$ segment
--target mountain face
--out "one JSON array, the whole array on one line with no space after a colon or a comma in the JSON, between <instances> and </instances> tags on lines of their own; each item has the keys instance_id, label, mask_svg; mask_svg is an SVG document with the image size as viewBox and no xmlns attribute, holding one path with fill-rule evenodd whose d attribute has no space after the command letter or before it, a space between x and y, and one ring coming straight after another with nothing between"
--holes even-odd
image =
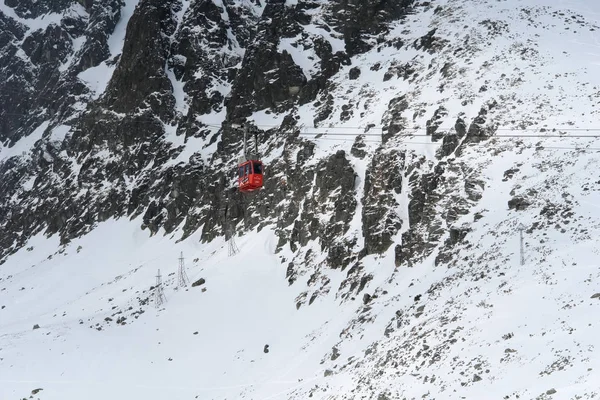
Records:
<instances>
[{"instance_id":1,"label":"mountain face","mask_svg":"<svg viewBox=\"0 0 600 400\"><path fill-rule=\"evenodd\" d=\"M11 28L3 58L3 127L1 136L7 150L28 138L37 141L29 157L3 159L3 227L8 234L2 237L2 258L21 247L30 236L41 231L59 235L63 244L89 231L98 223L111 218L144 216L144 227L155 233L162 229L168 233L184 222L184 237L201 228L207 241L223 233L226 209L233 225L247 219L244 230L281 216L286 225L295 224L317 227L310 232L288 232L281 244L291 242L291 236L322 238L324 247L332 249L331 266L348 266L347 243L332 244L333 236L343 236L356 209L354 172L343 152L320 162L324 178L317 181L321 201L338 189L338 177L346 181L336 208L344 210L321 225L313 213L299 215L300 205L316 170L306 170L286 180L293 205L283 204L284 196L276 187L279 179L271 179L264 192L252 198L238 196L230 176L241 147L241 131L230 128L232 122L239 122L264 109L287 114L284 133L275 129L260 130L259 139L265 156L280 148L291 154L300 147L309 158L311 144L293 138L300 131L292 108L325 101L313 123L330 117L334 86L328 80L351 62L351 57L367 52L391 31L390 24L413 12L413 3L364 2L357 5L340 2L303 2L293 5L277 2L267 5L242 2L158 2L96 4L62 3L48 9L34 3L29 6L5 4L4 21ZM285 176L295 174L300 160L275 159L268 170ZM306 55L307 65L300 66L293 59ZM400 224L396 218L387 229L396 232ZM391 243L389 236L377 252L384 251ZM131 15L126 28L121 13ZM33 185L23 191L23 181ZM379 208L377 198L370 207ZM193 148L190 159L186 148ZM26 99L15 103L12 98Z\"/></svg>"},{"instance_id":2,"label":"mountain face","mask_svg":"<svg viewBox=\"0 0 600 400\"><path fill-rule=\"evenodd\" d=\"M146 350L133 345L127 356L154 363L142 354L164 354L153 347L164 339L137 326L170 329L172 339L187 328L170 309L151 317L153 278L167 253L194 252L190 273L196 278L215 277L212 302L256 329L256 336L217 335L223 330L239 332L236 323L225 323L200 300L173 291L184 311L203 310L207 328L198 335L222 350L217 355L208 346L189 351L204 359L202 385L215 385L208 398L355 399L471 398L586 399L598 398L595 325L589 318L598 300L597 237L598 164L596 130L600 81L597 73L595 6L531 0L394 0L243 0L52 0L0 0L0 304L0 375L13 379L2 394L17 399L34 389L18 386L33 355L24 350L33 320L64 331L52 340L68 355L76 342L90 358L97 357L86 335L98 334L106 348L129 342L106 333L122 328L149 337ZM248 195L237 191L236 168L244 138L243 122L266 165L264 190ZM276 330L281 350L270 350L271 360L231 353L233 344L245 348ZM42 368L33 380L51 389L33 394L45 399L71 399ZM222 241L246 243L239 258L220 259ZM252 264L240 279L237 272L219 272L213 267L244 262ZM181 398L192 398L208 386L189 385ZM119 353L108 351L98 365L119 360ZM65 293L56 294L58 276L67 280ZM126 398L104 388L97 397ZM90 394L90 388L70 392L75 399ZM291 311L273 308L271 301L291 306ZM45 354L38 356L51 365L58 360ZM170 289L177 283L167 274L165 284ZM519 224L527 244L519 244ZM276 264L267 275L261 265ZM243 376L257 380L240 386ZM143 398L173 394L153 392ZM278 375L267 382L262 374Z\"/></svg>"}]
</instances>

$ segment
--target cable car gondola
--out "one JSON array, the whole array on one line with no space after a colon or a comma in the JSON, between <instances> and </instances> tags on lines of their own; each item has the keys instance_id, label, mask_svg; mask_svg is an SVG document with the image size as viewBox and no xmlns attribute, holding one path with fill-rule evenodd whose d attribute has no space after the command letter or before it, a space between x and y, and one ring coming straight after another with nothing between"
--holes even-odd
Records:
<instances>
[{"instance_id":1,"label":"cable car gondola","mask_svg":"<svg viewBox=\"0 0 600 400\"><path fill-rule=\"evenodd\" d=\"M259 190L263 187L263 177L264 167L262 162L260 161L258 153L258 146L256 132L254 132L255 150L254 154L249 154L247 151L247 140L248 126L244 124L242 126L244 130L244 142L243 155L239 158L238 167L238 187L240 192L244 193L253 192Z\"/></svg>"},{"instance_id":2,"label":"cable car gondola","mask_svg":"<svg viewBox=\"0 0 600 400\"><path fill-rule=\"evenodd\" d=\"M241 162L238 166L238 184L240 192L250 192L258 190L262 188L263 184L263 163L259 160L246 160L248 161Z\"/></svg>"}]
</instances>

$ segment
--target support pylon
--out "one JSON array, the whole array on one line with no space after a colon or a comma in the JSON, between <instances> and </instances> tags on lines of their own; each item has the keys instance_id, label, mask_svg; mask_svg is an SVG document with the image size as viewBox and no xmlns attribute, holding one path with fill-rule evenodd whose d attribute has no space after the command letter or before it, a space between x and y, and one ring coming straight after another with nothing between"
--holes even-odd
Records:
<instances>
[{"instance_id":1,"label":"support pylon","mask_svg":"<svg viewBox=\"0 0 600 400\"><path fill-rule=\"evenodd\" d=\"M183 254L182 251L179 259L178 278L178 288L184 287L188 286L189 282L189 279L186 272L184 262Z\"/></svg>"},{"instance_id":2,"label":"support pylon","mask_svg":"<svg viewBox=\"0 0 600 400\"><path fill-rule=\"evenodd\" d=\"M240 252L235 241L235 236L232 228L230 223L228 223L228 225L226 233L226 238L228 245L228 254L230 257L235 255Z\"/></svg>"},{"instance_id":3,"label":"support pylon","mask_svg":"<svg viewBox=\"0 0 600 400\"><path fill-rule=\"evenodd\" d=\"M166 302L166 298L162 285L162 278L160 272L160 268L158 271L155 290L155 304L156 308L158 308L163 304Z\"/></svg>"},{"instance_id":4,"label":"support pylon","mask_svg":"<svg viewBox=\"0 0 600 400\"><path fill-rule=\"evenodd\" d=\"M518 228L520 233L520 264L521 266L525 264L525 252L524 243L523 232L526 228L524 224L520 224Z\"/></svg>"}]
</instances>

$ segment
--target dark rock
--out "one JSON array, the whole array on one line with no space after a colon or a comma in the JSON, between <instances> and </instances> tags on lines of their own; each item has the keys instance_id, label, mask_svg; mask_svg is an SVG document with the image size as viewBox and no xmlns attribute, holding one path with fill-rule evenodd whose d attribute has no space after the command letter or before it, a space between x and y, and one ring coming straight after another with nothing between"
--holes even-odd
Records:
<instances>
[{"instance_id":1,"label":"dark rock","mask_svg":"<svg viewBox=\"0 0 600 400\"><path fill-rule=\"evenodd\" d=\"M426 134L431 136L433 142L436 142L445 136L443 135L445 134L437 132L438 129L443 122L443 120L448 114L447 108L440 106L434 113L431 119L426 121Z\"/></svg>"},{"instance_id":2,"label":"dark rock","mask_svg":"<svg viewBox=\"0 0 600 400\"><path fill-rule=\"evenodd\" d=\"M485 189L485 185L484 181L473 179L466 179L465 181L464 188L468 199L475 202L479 201L482 198L484 189Z\"/></svg>"},{"instance_id":3,"label":"dark rock","mask_svg":"<svg viewBox=\"0 0 600 400\"><path fill-rule=\"evenodd\" d=\"M440 70L440 74L445 78L450 78L454 76L454 63L450 62L446 62L442 68Z\"/></svg>"},{"instance_id":4,"label":"dark rock","mask_svg":"<svg viewBox=\"0 0 600 400\"><path fill-rule=\"evenodd\" d=\"M332 349L332 353L330 359L333 361L337 360L340 356L341 355L337 347L333 347Z\"/></svg>"},{"instance_id":5,"label":"dark rock","mask_svg":"<svg viewBox=\"0 0 600 400\"><path fill-rule=\"evenodd\" d=\"M284 50L280 53L278 49L278 44L281 37L293 37L300 33L302 28L300 23L305 17L304 11L296 8L268 5L263 12L262 17L257 27L256 38L246 51L243 64L236 77L231 96L227 104L228 115L234 119L245 117L255 110L267 108L283 111L289 109L292 105L292 100L297 97L308 82L303 70L296 64L290 54Z\"/></svg>"},{"instance_id":6,"label":"dark rock","mask_svg":"<svg viewBox=\"0 0 600 400\"><path fill-rule=\"evenodd\" d=\"M162 120L171 120L173 116L172 112L175 102L172 92L172 86L164 70L167 60L169 43L163 33L172 33L174 28L170 2L158 0L149 0L139 4L134 14L129 21L122 55L106 91L103 102L106 106L117 112L126 112L137 107L150 108L153 114L160 116Z\"/></svg>"},{"instance_id":7,"label":"dark rock","mask_svg":"<svg viewBox=\"0 0 600 400\"><path fill-rule=\"evenodd\" d=\"M395 255L395 266L397 267L401 265L404 259L403 254L402 247L401 245L397 245L396 244L394 253Z\"/></svg>"},{"instance_id":8,"label":"dark rock","mask_svg":"<svg viewBox=\"0 0 600 400\"><path fill-rule=\"evenodd\" d=\"M553 388L546 391L547 396L548 395L552 395L558 392Z\"/></svg>"},{"instance_id":9,"label":"dark rock","mask_svg":"<svg viewBox=\"0 0 600 400\"><path fill-rule=\"evenodd\" d=\"M364 188L362 220L366 254L379 254L385 252L392 243L392 239L401 228L402 222L395 210L399 207L393 193L400 194L402 187L402 171L404 167L404 154L397 151L388 153L378 154L373 158L367 170Z\"/></svg>"},{"instance_id":10,"label":"dark rock","mask_svg":"<svg viewBox=\"0 0 600 400\"><path fill-rule=\"evenodd\" d=\"M42 388L38 388L31 391L32 396L33 395L36 395L37 394L44 389Z\"/></svg>"},{"instance_id":11,"label":"dark rock","mask_svg":"<svg viewBox=\"0 0 600 400\"><path fill-rule=\"evenodd\" d=\"M449 156L455 151L459 144L459 138L457 134L446 134L443 138L442 145L438 151L437 156L439 158L441 158Z\"/></svg>"},{"instance_id":12,"label":"dark rock","mask_svg":"<svg viewBox=\"0 0 600 400\"><path fill-rule=\"evenodd\" d=\"M324 377L327 377L333 375L333 371L329 369L326 369L324 372Z\"/></svg>"},{"instance_id":13,"label":"dark rock","mask_svg":"<svg viewBox=\"0 0 600 400\"><path fill-rule=\"evenodd\" d=\"M415 40L413 44L413 47L418 50L422 49L430 53L434 53L439 51L446 45L447 41L436 36L435 35L437 28L428 32L427 34L420 38Z\"/></svg>"},{"instance_id":14,"label":"dark rock","mask_svg":"<svg viewBox=\"0 0 600 400\"><path fill-rule=\"evenodd\" d=\"M267 343L264 347L263 352L265 353L269 353L269 346Z\"/></svg>"},{"instance_id":15,"label":"dark rock","mask_svg":"<svg viewBox=\"0 0 600 400\"><path fill-rule=\"evenodd\" d=\"M372 298L372 296L367 293L366 292L363 296L363 304L366 305L371 302Z\"/></svg>"},{"instance_id":16,"label":"dark rock","mask_svg":"<svg viewBox=\"0 0 600 400\"><path fill-rule=\"evenodd\" d=\"M600 299L600 293L597 293L593 295L590 297L593 299L597 298Z\"/></svg>"},{"instance_id":17,"label":"dark rock","mask_svg":"<svg viewBox=\"0 0 600 400\"><path fill-rule=\"evenodd\" d=\"M350 56L363 53L371 49L374 45L369 43L369 39L389 32L389 22L399 19L411 12L414 1L410 0L402 0L393 2L365 1L351 3L344 1L335 1L329 2L325 18L328 25L338 32L343 34L346 53Z\"/></svg>"},{"instance_id":18,"label":"dark rock","mask_svg":"<svg viewBox=\"0 0 600 400\"><path fill-rule=\"evenodd\" d=\"M353 67L349 72L349 79L352 80L356 80L360 76L361 72L360 68L358 67Z\"/></svg>"},{"instance_id":19,"label":"dark rock","mask_svg":"<svg viewBox=\"0 0 600 400\"><path fill-rule=\"evenodd\" d=\"M416 77L417 68L414 67L411 63L397 64L393 63L388 69L384 75L383 80L384 82L389 80L394 77L407 81L410 81L411 78Z\"/></svg>"},{"instance_id":20,"label":"dark rock","mask_svg":"<svg viewBox=\"0 0 600 400\"><path fill-rule=\"evenodd\" d=\"M22 18L35 18L51 12L58 13L64 12L72 3L72 0L57 0L46 2L39 2L35 0L5 0L5 4L13 9L18 16Z\"/></svg>"},{"instance_id":21,"label":"dark rock","mask_svg":"<svg viewBox=\"0 0 600 400\"><path fill-rule=\"evenodd\" d=\"M37 324L36 323L33 327L33 330L40 329L40 326Z\"/></svg>"},{"instance_id":22,"label":"dark rock","mask_svg":"<svg viewBox=\"0 0 600 400\"><path fill-rule=\"evenodd\" d=\"M299 256L288 265L287 279L291 285L308 270L327 266L344 269L359 263L360 257L387 251L397 240L402 224L395 198L408 183L413 229L396 248L396 263L407 262L434 244L440 227L430 213L442 193L436 193L444 172L424 177L418 160L414 162L418 174L410 175L402 152L375 156L364 182L362 221L365 247L360 249L348 228L356 212L356 172L344 153L315 161L314 143L299 138L294 112L286 117L284 129L257 130L261 149L268 152L285 143L284 154L266 167L264 190L247 196L235 191L231 174L241 143L241 134L229 124L263 108L276 114L317 99L316 124L337 112L331 77L345 65L353 76L361 71L350 64L353 55L387 45L400 49L410 45L395 37L389 44L383 39L391 27L411 11L413 1L300 2L292 7L267 2L260 20L253 10L256 2L191 2L183 20L175 20L181 8L181 1L141 1L128 24L122 55L113 57L107 42L121 17L122 0L80 1L90 18L73 15L47 29L33 32L0 14L0 65L11 65L0 73L0 93L12 93L0 98L0 143L11 144L29 134L46 119L52 121L29 157L0 161L0 264L34 234L58 235L62 245L92 230L100 222L115 218L139 219L150 234L170 234L182 224L185 237L201 229L201 241L210 241L234 227L240 233L277 224L280 247L289 244ZM30 18L67 9L74 1L4 0L17 14ZM384 116L384 142L410 125L401 115L412 106L409 95L392 99ZM103 96L93 101L94 94L77 78L80 72L103 63L116 69ZM317 55L314 76L307 76L290 55L278 47L282 39L289 39L298 51L314 51ZM335 53L327 39L304 30L305 25L314 23L313 14L323 18L323 28L344 39L345 49ZM194 156L173 165L183 148L172 143L204 138L218 149L213 155L200 147ZM394 63L388 72L399 79L412 80L420 73L418 62ZM349 276L346 289L357 297L373 277L359 269ZM299 248L314 239L328 258L321 265ZM431 32L416 43L423 51L436 51L443 41ZM225 112L227 120L219 130L204 125L202 115ZM186 107L176 107L172 76L184 88ZM63 141L53 139L52 129L67 120L72 128ZM366 157L366 147L358 137L350 153L356 158ZM20 42L32 62L32 69L16 53ZM72 38L84 37L84 46L75 55ZM357 111L357 103L344 104L346 116ZM22 191L22 182L33 181L31 192ZM315 296L330 289L317 287L311 293ZM449 75L453 68L444 66L442 75ZM232 87L230 96L220 89ZM192 286L204 285L203 278ZM324 279L314 284L327 286Z\"/></svg>"},{"instance_id":23,"label":"dark rock","mask_svg":"<svg viewBox=\"0 0 600 400\"><path fill-rule=\"evenodd\" d=\"M451 228L449 231L449 237L447 240L445 244L448 246L452 247L459 243L463 241L466 236L471 230L470 228Z\"/></svg>"},{"instance_id":24,"label":"dark rock","mask_svg":"<svg viewBox=\"0 0 600 400\"><path fill-rule=\"evenodd\" d=\"M289 286L290 285L291 285L295 282L297 274L296 273L294 269L294 263L290 262L288 265L286 273L286 279L288 279Z\"/></svg>"},{"instance_id":25,"label":"dark rock","mask_svg":"<svg viewBox=\"0 0 600 400\"><path fill-rule=\"evenodd\" d=\"M467 129L465 121L461 118L458 118L455 124L455 129L457 134L459 138L461 138L465 136L467 132Z\"/></svg>"},{"instance_id":26,"label":"dark rock","mask_svg":"<svg viewBox=\"0 0 600 400\"><path fill-rule=\"evenodd\" d=\"M478 382L482 380L482 379L479 375L475 374L474 374L473 378L473 382Z\"/></svg>"},{"instance_id":27,"label":"dark rock","mask_svg":"<svg viewBox=\"0 0 600 400\"><path fill-rule=\"evenodd\" d=\"M319 107L317 115L314 119L313 122L315 126L318 126L318 123L325 120L330 116L333 111L334 103L334 99L331 94L327 94L324 99L323 104Z\"/></svg>"},{"instance_id":28,"label":"dark rock","mask_svg":"<svg viewBox=\"0 0 600 400\"><path fill-rule=\"evenodd\" d=\"M308 200L299 219L292 215L290 220L295 221L290 240L292 244L299 243L303 246L307 244L309 240L320 238L323 250L329 249L327 261L333 268L344 267L348 264L348 244L342 238L347 230L356 208L355 187L355 173L347 159L344 151L338 151L337 153L322 161L317 166L314 179L315 185L315 194L313 198ZM330 216L328 221L321 221L316 217L320 214ZM311 182L312 178L307 178L306 182Z\"/></svg>"},{"instance_id":29,"label":"dark rock","mask_svg":"<svg viewBox=\"0 0 600 400\"><path fill-rule=\"evenodd\" d=\"M382 119L382 123L384 127L384 141L393 136L404 129L407 124L402 117L402 113L409 108L409 105L405 95L402 95L391 100L388 105L388 108Z\"/></svg>"},{"instance_id":30,"label":"dark rock","mask_svg":"<svg viewBox=\"0 0 600 400\"><path fill-rule=\"evenodd\" d=\"M70 38L66 32L59 26L55 25L51 25L45 30L40 30L36 31L25 39L22 46L23 50L35 65L41 65L49 63L64 62L70 50Z\"/></svg>"},{"instance_id":31,"label":"dark rock","mask_svg":"<svg viewBox=\"0 0 600 400\"><path fill-rule=\"evenodd\" d=\"M203 285L206 282L204 278L201 278L196 281L192 283L192 287L195 287Z\"/></svg>"},{"instance_id":32,"label":"dark rock","mask_svg":"<svg viewBox=\"0 0 600 400\"><path fill-rule=\"evenodd\" d=\"M503 181L508 181L508 180L513 178L514 174L521 170L518 168L513 168L506 170L504 173Z\"/></svg>"},{"instance_id":33,"label":"dark rock","mask_svg":"<svg viewBox=\"0 0 600 400\"><path fill-rule=\"evenodd\" d=\"M508 201L508 206L510 210L522 211L523 210L527 209L531 204L528 200L522 197L515 197Z\"/></svg>"},{"instance_id":34,"label":"dark rock","mask_svg":"<svg viewBox=\"0 0 600 400\"><path fill-rule=\"evenodd\" d=\"M415 315L416 318L418 318L424 313L425 305L422 305L417 308Z\"/></svg>"},{"instance_id":35,"label":"dark rock","mask_svg":"<svg viewBox=\"0 0 600 400\"><path fill-rule=\"evenodd\" d=\"M494 132L494 128L490 126L486 127L487 117L488 111L495 107L495 103L493 102L487 104L481 108L477 117L473 121L469 127L466 136L465 143L478 143L487 139L492 136Z\"/></svg>"},{"instance_id":36,"label":"dark rock","mask_svg":"<svg viewBox=\"0 0 600 400\"><path fill-rule=\"evenodd\" d=\"M366 149L365 151L366 145L364 139L365 139L364 135L358 135L355 139L355 141L352 146L350 151L351 155L358 158L363 159L367 154Z\"/></svg>"}]
</instances>

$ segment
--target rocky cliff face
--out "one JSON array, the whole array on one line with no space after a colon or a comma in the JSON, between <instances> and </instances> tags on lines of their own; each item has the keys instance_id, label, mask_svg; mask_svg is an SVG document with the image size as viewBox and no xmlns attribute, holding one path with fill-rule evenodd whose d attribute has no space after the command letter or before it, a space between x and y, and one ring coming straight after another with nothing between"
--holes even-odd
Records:
<instances>
[{"instance_id":1,"label":"rocky cliff face","mask_svg":"<svg viewBox=\"0 0 600 400\"><path fill-rule=\"evenodd\" d=\"M123 33L122 12L130 12L136 2L80 3L67 1L50 5L5 3L13 11L2 13L4 51L2 55L2 128L0 135L7 149L27 136L38 139L27 157L11 157L2 161L2 225L8 234L2 236L2 258L19 247L28 237L40 231L60 235L63 243L92 229L94 225L107 219L144 214L144 226L157 233L162 228L169 232L184 221L186 235L202 227L207 241L222 233L227 216L236 224L243 220L245 231L269 220L296 227L282 235L280 245L304 246L310 238L319 240L331 251L329 261L334 268L347 263L348 243L333 239L344 235L356 210L355 173L343 151L306 169L303 165L314 157L307 142L286 139L290 134L274 129L260 133L261 142L271 150L283 146L287 155L302 149L303 157L273 160L265 190L255 197L240 196L231 185L231 168L241 144L241 131L228 128L228 121L237 121L264 107L277 112L289 112L296 105L312 102L318 97L329 98L328 81L351 57L368 51L376 44L368 38L388 33L390 25L411 11L411 1L392 5L365 2L360 4L301 2L297 5L225 2L221 5L211 2L139 1ZM188 140L206 147L217 141L217 148L178 163L174 162ZM308 74L281 45L288 42L298 54L313 54ZM90 85L87 75L110 74L105 87ZM314 26L344 44L335 50L320 32L310 32L307 26ZM277 185L276 174L287 177L286 193ZM287 131L298 131L294 118L289 119ZM329 221L318 221L320 213L332 212ZM53 19L41 29L36 29L37 21ZM122 51L116 52L114 42L122 37ZM326 103L320 113L322 119L331 112ZM203 122L203 117L212 115L213 125ZM309 200L303 196L307 190L314 194ZM224 127L215 132L214 122Z\"/></svg>"},{"instance_id":2,"label":"rocky cliff face","mask_svg":"<svg viewBox=\"0 0 600 400\"><path fill-rule=\"evenodd\" d=\"M360 273L363 256L395 250L397 266L411 265L441 246L438 263L450 261L452 245L463 239L469 230L454 223L478 202L485 187L475 170L462 161L463 150L492 136L506 105L485 97L484 85L479 90L481 101L461 84L459 58L480 53L476 35L492 39L503 33L504 25L482 22L480 32L467 34L465 47L454 46L439 34L443 17L460 11L428 3L367 1L356 3L342 1L254 2L139 1L81 2L67 1L47 3L6 2L0 17L3 45L0 60L0 138L6 150L0 164L1 261L37 232L60 236L62 244L88 232L105 219L143 216L143 227L154 234L169 233L182 226L184 238L199 229L207 242L231 229L240 234L270 225L277 229L280 249L288 245L297 255L287 261L289 281L324 268L351 268L354 281L369 279ZM231 124L246 121L252 125L267 163L265 190L254 195L242 195L235 190L234 166L242 145L242 132ZM430 107L418 96L435 79L440 79L439 94L447 87L464 99L451 113L444 103ZM442 144L431 157L400 145L421 120L426 138ZM419 15L432 17L429 28L421 33L410 32L406 20ZM328 137L353 146L344 150L320 145ZM481 104L470 120L461 110ZM512 86L520 76L518 71L502 79ZM339 138L328 128L346 125ZM521 49L524 61L538 54ZM314 250L327 254L320 262L314 258ZM28 144L23 155L10 151ZM307 126L318 133L307 138ZM356 135L353 121L364 129ZM268 126L261 121L279 121Z\"/></svg>"},{"instance_id":3,"label":"rocky cliff face","mask_svg":"<svg viewBox=\"0 0 600 400\"><path fill-rule=\"evenodd\" d=\"M443 13L457 13L456 9L426 3L366 1L233 2L156 1L64 2L6 2L0 17L2 49L0 58L0 137L7 154L0 161L0 225L5 233L0 237L0 261L38 232L60 236L62 244L89 231L106 219L143 216L143 227L155 234L183 226L183 237L201 229L203 240L209 241L231 229L241 233L271 225L278 230L280 249L288 245L297 252L294 260L287 260L290 278L326 267L359 270L361 257L395 249L396 265L410 265L433 251L449 236L462 239L466 231L452 224L480 199L484 186L475 172L461 161L462 149L470 143L480 143L494 133L493 121L503 108L495 100L484 103L471 122L462 112L455 121L443 103L429 112L418 96L439 66L442 94L444 85L458 87L464 108L475 102L469 91L460 87L458 58L481 51L475 44L454 47L438 33ZM242 132L230 124L247 120L254 124L262 155L268 159L265 190L253 195L242 195L235 190L234 165L241 148ZM368 135L332 137L354 146L345 150L319 150L305 133L307 124L316 130L355 121ZM424 132L442 147L430 158L397 146L418 120L426 123ZM411 33L404 21L414 15L432 16L431 28L422 33ZM492 38L502 33L502 25L482 23L481 34ZM286 117L271 126L262 126L256 115ZM313 241L326 256L320 263L311 258ZM29 141L25 155L9 153ZM455 129L444 130L443 125L450 120ZM365 162L368 168L357 171L357 163ZM381 140L377 148L367 142ZM438 262L449 261L442 254Z\"/></svg>"}]
</instances>

